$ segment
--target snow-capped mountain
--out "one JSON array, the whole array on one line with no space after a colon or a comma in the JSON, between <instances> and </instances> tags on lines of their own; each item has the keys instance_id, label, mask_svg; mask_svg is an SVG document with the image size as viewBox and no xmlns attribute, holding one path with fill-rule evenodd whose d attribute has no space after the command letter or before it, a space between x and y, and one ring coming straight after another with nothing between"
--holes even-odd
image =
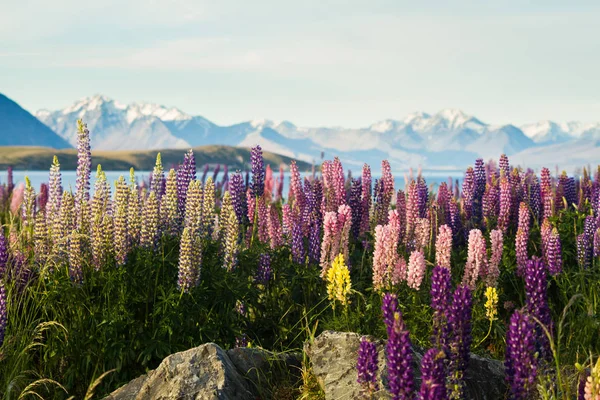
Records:
<instances>
[{"instance_id":1,"label":"snow-capped mountain","mask_svg":"<svg viewBox=\"0 0 600 400\"><path fill-rule=\"evenodd\" d=\"M401 119L387 119L363 128L351 129L340 127L299 127L288 121L254 120L228 126L219 126L203 117L190 115L176 108L144 103L123 104L100 95L80 100L66 109L52 112L43 109L36 114L39 119L72 144L76 143L75 121L80 118L87 122L92 135L92 145L97 149L144 149L179 148L218 144L249 147L259 144L266 150L310 162L319 160L323 152L327 158L338 156L351 166L360 166L364 163L377 164L386 157L395 168L403 169L419 165L429 168L463 168L478 157L497 158L502 152L508 155L527 154L540 158L546 147L553 152L557 150L552 145L584 141L595 145L584 154L597 156L595 142L600 140L600 124L587 124L576 122L560 124L548 121L518 127L510 124L498 126L490 125L457 109L445 109L433 114L418 112L412 113Z\"/></svg>"}]
</instances>

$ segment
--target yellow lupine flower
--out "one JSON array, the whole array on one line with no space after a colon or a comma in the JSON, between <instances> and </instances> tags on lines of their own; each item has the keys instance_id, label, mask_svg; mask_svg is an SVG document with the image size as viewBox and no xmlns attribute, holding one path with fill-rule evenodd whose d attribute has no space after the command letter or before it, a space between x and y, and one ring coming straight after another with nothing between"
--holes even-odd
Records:
<instances>
[{"instance_id":1,"label":"yellow lupine flower","mask_svg":"<svg viewBox=\"0 0 600 400\"><path fill-rule=\"evenodd\" d=\"M486 312L486 317L490 322L496 320L497 313L498 297L497 289L494 287L487 287L485 294L487 300L485 304Z\"/></svg>"},{"instance_id":2,"label":"yellow lupine flower","mask_svg":"<svg viewBox=\"0 0 600 400\"><path fill-rule=\"evenodd\" d=\"M344 306L350 303L348 298L351 288L351 282L348 268L345 264L344 256L340 253L333 262L327 273L326 280L327 278L327 289L329 300L333 300L333 307L335 307L335 302L338 301Z\"/></svg>"}]
</instances>

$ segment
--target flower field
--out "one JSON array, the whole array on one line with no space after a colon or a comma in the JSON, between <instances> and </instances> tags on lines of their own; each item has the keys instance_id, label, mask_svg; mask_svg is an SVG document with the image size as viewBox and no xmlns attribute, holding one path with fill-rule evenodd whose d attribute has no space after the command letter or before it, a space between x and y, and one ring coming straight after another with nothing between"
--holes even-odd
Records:
<instances>
[{"instance_id":1,"label":"flower field","mask_svg":"<svg viewBox=\"0 0 600 400\"><path fill-rule=\"evenodd\" d=\"M134 174L110 183L99 165L92 185L90 137L85 123L78 122L78 159L76 188L62 187L60 161L55 157L47 182L38 191L29 184L15 188L9 169L7 183L0 186L0 376L0 395L4 398L99 398L158 365L165 356L211 341L225 347L258 346L280 352L299 351L304 342L325 329L357 332L386 340L386 365L378 365L375 344L364 338L357 354L356 378L366 398L385 390L395 399L461 399L464 394L464 375L471 353L504 361L508 399L600 399L600 168L595 174L585 169L576 177L513 166L503 154L497 162L479 159L466 170L461 188L450 180L433 189L422 176L409 177L404 188L395 187L389 162L381 161L381 178L374 180L367 164L355 179L337 158L323 163L319 171L302 180L297 166L292 161L289 193L283 193L283 178L264 165L260 146L251 149L251 174L227 173L217 182L206 168L200 177L192 150L184 154L180 165L166 172L159 156L149 182L139 182ZM294 398L322 398L318 390L303 381L293 388ZM427 349L419 365L413 357L412 344ZM376 381L376 370L386 368L387 384ZM272 389L264 398L279 398ZM414 379L418 368L423 379Z\"/></svg>"}]
</instances>

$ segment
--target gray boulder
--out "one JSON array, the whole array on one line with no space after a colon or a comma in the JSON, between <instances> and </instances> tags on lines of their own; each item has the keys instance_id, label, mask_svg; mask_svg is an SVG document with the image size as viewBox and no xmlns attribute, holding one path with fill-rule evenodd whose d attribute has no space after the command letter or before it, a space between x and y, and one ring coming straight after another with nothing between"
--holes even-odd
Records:
<instances>
[{"instance_id":1,"label":"gray boulder","mask_svg":"<svg viewBox=\"0 0 600 400\"><path fill-rule=\"evenodd\" d=\"M214 343L209 343L186 351L174 354L164 359L157 369L143 376L136 379L114 392L105 399L110 400L139 400L146 399L169 400L210 400L214 399L225 400L250 400L254 398L246 381L229 358L224 350Z\"/></svg>"},{"instance_id":2,"label":"gray boulder","mask_svg":"<svg viewBox=\"0 0 600 400\"><path fill-rule=\"evenodd\" d=\"M357 382L357 374L356 367L358 350L361 336L355 333L326 331L317 336L314 341L305 343L304 349L310 360L313 372L324 391L327 399L334 399L339 400L360 398L360 386ZM484 400L501 399L505 397L506 389L504 378L504 370L501 362L480 357L472 354L468 369L465 374L466 388L465 398L469 399ZM384 341L371 339L377 343L379 364L378 375L379 392L374 395L375 399L390 399L389 394L383 389L386 384L385 371ZM414 348L415 365L419 365L423 354L422 349ZM416 367L417 381L419 372ZM417 382L417 387L421 384Z\"/></svg>"}]
</instances>

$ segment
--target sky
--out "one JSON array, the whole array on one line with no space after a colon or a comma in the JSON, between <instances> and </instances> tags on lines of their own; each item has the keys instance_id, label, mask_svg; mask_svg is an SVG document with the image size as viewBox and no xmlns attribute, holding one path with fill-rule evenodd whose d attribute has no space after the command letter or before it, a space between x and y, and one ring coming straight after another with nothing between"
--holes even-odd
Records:
<instances>
[{"instance_id":1,"label":"sky","mask_svg":"<svg viewBox=\"0 0 600 400\"><path fill-rule=\"evenodd\" d=\"M525 123L548 119L560 122L575 120L589 122L600 120L600 1L508 0L489 2L470 0L441 1L367 0L235 0L102 0L0 0L0 91L31 112L44 108L54 110L69 106L78 99L99 93L125 103L142 101L174 106L222 125L260 118L291 121L299 126L326 126L363 127L384 119L399 119L416 110L434 113L444 108L458 108L490 124Z\"/></svg>"}]
</instances>

